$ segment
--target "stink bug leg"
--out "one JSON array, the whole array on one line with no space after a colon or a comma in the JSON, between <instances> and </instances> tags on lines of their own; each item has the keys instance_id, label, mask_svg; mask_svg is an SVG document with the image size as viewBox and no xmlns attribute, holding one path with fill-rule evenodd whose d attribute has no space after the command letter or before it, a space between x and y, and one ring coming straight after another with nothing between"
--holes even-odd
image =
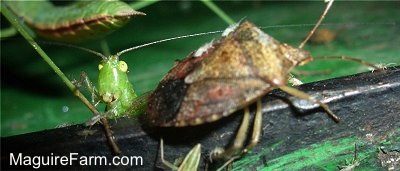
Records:
<instances>
[{"instance_id":1,"label":"stink bug leg","mask_svg":"<svg viewBox=\"0 0 400 171\"><path fill-rule=\"evenodd\" d=\"M246 140L247 130L249 126L250 114L249 107L245 107L242 122L237 134L232 147L231 146L228 150L224 151L220 148L216 148L212 153L209 160L213 160L213 158L216 158L224 156L230 156L232 152L233 153L241 149L243 146L244 141ZM242 153L245 153L253 147L258 144L260 138L262 122L262 104L261 99L258 99L256 103L257 105L256 113L254 118L253 125L253 129L252 136L250 142L242 151ZM241 154L236 157L231 157L236 159L236 158L240 156ZM229 162L225 163L229 165Z\"/></svg>"},{"instance_id":2,"label":"stink bug leg","mask_svg":"<svg viewBox=\"0 0 400 171\"><path fill-rule=\"evenodd\" d=\"M339 122L340 118L333 113L326 104L325 104L318 100L316 100L306 93L301 91L297 89L286 86L282 86L278 88L290 94L299 98L305 99L313 102L318 104L326 111L329 116L333 118L336 122Z\"/></svg>"}]
</instances>

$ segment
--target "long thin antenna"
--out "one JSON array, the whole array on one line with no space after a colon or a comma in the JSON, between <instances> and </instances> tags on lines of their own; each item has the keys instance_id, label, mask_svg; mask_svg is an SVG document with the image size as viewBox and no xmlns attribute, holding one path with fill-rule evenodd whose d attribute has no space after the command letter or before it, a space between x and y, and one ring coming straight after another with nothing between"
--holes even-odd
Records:
<instances>
[{"instance_id":1,"label":"long thin antenna","mask_svg":"<svg viewBox=\"0 0 400 171\"><path fill-rule=\"evenodd\" d=\"M137 49L154 44L160 43L177 39L192 37L203 35L219 33L220 33L224 32L220 30L219 31L215 31L205 32L194 34L187 35L174 37L165 39L152 42L148 43L133 47L123 50L117 53L116 56L119 56L123 54L124 53Z\"/></svg>"},{"instance_id":2,"label":"long thin antenna","mask_svg":"<svg viewBox=\"0 0 400 171\"><path fill-rule=\"evenodd\" d=\"M313 57L314 60L320 60L318 59L328 60L332 59L335 60L339 59L340 60L345 60L359 63L366 66L373 68L375 70L381 70L383 69L378 66L374 64L364 61L360 59L346 56L316 56L318 57Z\"/></svg>"},{"instance_id":3,"label":"long thin antenna","mask_svg":"<svg viewBox=\"0 0 400 171\"><path fill-rule=\"evenodd\" d=\"M100 57L104 60L107 58L106 56L96 51L82 47L77 46L75 45L63 43L57 42L51 42L39 41L39 43L44 44L55 45L59 46L63 46L79 49L93 54Z\"/></svg>"},{"instance_id":4,"label":"long thin antenna","mask_svg":"<svg viewBox=\"0 0 400 171\"><path fill-rule=\"evenodd\" d=\"M320 17L320 18L313 28L307 36L299 46L300 49L302 49L306 43L314 33L315 31L321 23L322 21L325 17L330 8L334 1L335 0L328 0L328 3L323 13Z\"/></svg>"}]
</instances>

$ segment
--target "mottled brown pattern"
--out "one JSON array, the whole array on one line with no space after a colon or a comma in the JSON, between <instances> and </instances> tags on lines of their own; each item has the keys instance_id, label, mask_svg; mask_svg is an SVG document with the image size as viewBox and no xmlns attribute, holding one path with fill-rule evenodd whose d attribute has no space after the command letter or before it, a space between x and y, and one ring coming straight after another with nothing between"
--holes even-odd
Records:
<instances>
[{"instance_id":1,"label":"mottled brown pattern","mask_svg":"<svg viewBox=\"0 0 400 171\"><path fill-rule=\"evenodd\" d=\"M207 52L195 58L192 53L184 60L178 63L161 81L159 85L150 98L150 102L147 111L148 118L151 123L156 126L178 126L197 125L206 122L212 122L230 114L252 103L259 97L264 95L278 86L287 84L288 76L289 71L295 66L308 61L312 59L308 52L281 43L271 37L263 32L248 21L244 21L236 28L226 36L214 42ZM168 92L164 89L169 86ZM172 93L175 91L180 93ZM177 110L170 110L173 108Z\"/></svg>"}]
</instances>

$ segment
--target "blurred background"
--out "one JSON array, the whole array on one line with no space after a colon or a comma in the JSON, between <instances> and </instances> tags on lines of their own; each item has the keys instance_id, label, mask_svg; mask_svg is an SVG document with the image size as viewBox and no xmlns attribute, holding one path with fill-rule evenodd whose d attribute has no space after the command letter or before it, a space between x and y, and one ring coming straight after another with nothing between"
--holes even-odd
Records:
<instances>
[{"instance_id":1,"label":"blurred background","mask_svg":"<svg viewBox=\"0 0 400 171\"><path fill-rule=\"evenodd\" d=\"M40 57L34 50L20 35L1 40L1 136L4 137L55 128L61 126L84 123L91 117L90 111L72 94L61 80ZM359 58L377 64L388 64L392 66L400 64L400 29L398 25L400 20L399 2L335 2L323 23L331 23L320 27L335 35L334 39L326 38L323 33L321 39L326 41L322 43L307 44L305 48L314 56L332 56L343 55ZM145 43L176 36L219 30L223 30L229 25L201 2L183 1L158 2L138 10L148 14L134 19L124 27L105 37L112 54L127 48ZM277 40L297 47L311 29L312 25L305 26L302 24L312 24L317 21L326 5L322 2L288 2L239 1L235 2L215 2L219 7L235 21L243 19L251 21ZM191 52L213 39L219 39L219 33L191 38L186 38L149 46L122 55L121 59L127 62L129 66L129 77L139 95L155 88L160 80L174 64L175 60L184 58ZM80 78L81 71L86 72L94 83L97 84L97 68L100 58L89 53L67 47L43 45L44 50L71 80ZM324 74L298 77L305 82L310 82L368 71L367 67L353 62L326 60L328 61L316 61L299 68L299 70L314 71L328 71ZM100 41L96 40L78 45L101 52ZM6 20L2 15L2 29Z\"/></svg>"}]
</instances>

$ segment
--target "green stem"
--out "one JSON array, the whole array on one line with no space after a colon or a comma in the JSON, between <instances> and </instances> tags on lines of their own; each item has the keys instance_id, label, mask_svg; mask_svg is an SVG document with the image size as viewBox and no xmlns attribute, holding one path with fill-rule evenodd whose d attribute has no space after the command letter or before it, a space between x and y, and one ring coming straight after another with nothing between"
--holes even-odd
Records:
<instances>
[{"instance_id":1,"label":"green stem","mask_svg":"<svg viewBox=\"0 0 400 171\"><path fill-rule=\"evenodd\" d=\"M100 42L101 48L104 55L105 56L111 56L111 54L110 49L106 40L107 39L102 39Z\"/></svg>"},{"instance_id":2,"label":"green stem","mask_svg":"<svg viewBox=\"0 0 400 171\"><path fill-rule=\"evenodd\" d=\"M210 0L200 0L208 7L222 19L227 23L230 25L234 24L236 22L231 18L222 10L213 2Z\"/></svg>"},{"instance_id":3,"label":"green stem","mask_svg":"<svg viewBox=\"0 0 400 171\"><path fill-rule=\"evenodd\" d=\"M221 9L213 2L210 0L201 0L203 3L223 20L228 24L231 25L235 23L235 21L231 18ZM159 1L160 0L140 0L140 1L128 4L133 8L133 9L138 10L142 8L146 7L155 3Z\"/></svg>"},{"instance_id":4,"label":"green stem","mask_svg":"<svg viewBox=\"0 0 400 171\"><path fill-rule=\"evenodd\" d=\"M30 44L39 54L43 59L55 72L63 81L67 86L73 93L76 96L92 111L94 115L98 115L99 113L95 107L89 102L77 88L65 75L50 58L43 50L33 39L33 37L27 32L29 31L28 27L23 24L19 22L18 17L13 14L6 6L3 2L1 6L2 13L13 26Z\"/></svg>"}]
</instances>

